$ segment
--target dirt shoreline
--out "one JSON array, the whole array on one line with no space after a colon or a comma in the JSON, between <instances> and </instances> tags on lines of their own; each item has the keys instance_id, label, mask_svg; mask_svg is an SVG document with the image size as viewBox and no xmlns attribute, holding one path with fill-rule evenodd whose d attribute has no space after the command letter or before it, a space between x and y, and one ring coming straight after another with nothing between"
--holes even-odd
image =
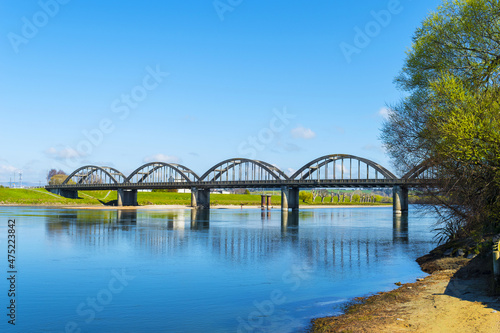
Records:
<instances>
[{"instance_id":1,"label":"dirt shoreline","mask_svg":"<svg viewBox=\"0 0 500 333\"><path fill-rule=\"evenodd\" d=\"M312 332L455 332L500 332L500 296L491 296L491 272L488 265L492 259L486 255L477 257L471 260L459 257L434 257L428 255L418 259L423 270L432 274L413 283L404 284L392 291L379 293L373 296L355 299L342 316L320 318L313 320Z\"/></svg>"},{"instance_id":2,"label":"dirt shoreline","mask_svg":"<svg viewBox=\"0 0 500 333\"><path fill-rule=\"evenodd\" d=\"M150 209L154 210L187 209L194 209L193 207L184 205L154 205L132 206L123 206L77 205L34 205L26 204L28 205L16 204L0 204L0 207L36 207L45 208L68 209L85 209L108 210L146 210ZM383 208L392 207L389 205L333 205L329 206L325 205L312 205L310 206L301 206L300 209L311 209L334 208ZM214 205L209 208L212 209L261 209L261 206L237 205ZM271 206L270 209L280 209L280 206Z\"/></svg>"}]
</instances>

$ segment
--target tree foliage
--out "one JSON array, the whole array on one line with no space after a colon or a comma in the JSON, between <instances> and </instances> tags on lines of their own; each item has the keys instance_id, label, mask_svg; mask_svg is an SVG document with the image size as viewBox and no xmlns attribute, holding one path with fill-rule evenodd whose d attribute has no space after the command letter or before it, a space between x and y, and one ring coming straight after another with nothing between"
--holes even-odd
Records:
<instances>
[{"instance_id":1,"label":"tree foliage","mask_svg":"<svg viewBox=\"0 0 500 333\"><path fill-rule=\"evenodd\" d=\"M51 181L50 180L53 176L58 174L65 175L67 174L62 170L51 169L48 173L47 176L47 181Z\"/></svg>"},{"instance_id":2,"label":"tree foliage","mask_svg":"<svg viewBox=\"0 0 500 333\"><path fill-rule=\"evenodd\" d=\"M67 178L67 175L63 174L55 174L49 179L48 184L51 185L59 185L63 183ZM73 184L75 183L71 180L67 183L69 184Z\"/></svg>"},{"instance_id":3,"label":"tree foliage","mask_svg":"<svg viewBox=\"0 0 500 333\"><path fill-rule=\"evenodd\" d=\"M311 192L304 191L300 191L299 194L299 200L303 200L301 201L304 202L304 203L308 201L311 202L313 201L313 196Z\"/></svg>"},{"instance_id":4,"label":"tree foliage","mask_svg":"<svg viewBox=\"0 0 500 333\"><path fill-rule=\"evenodd\" d=\"M397 168L403 173L422 162L427 161L436 167L439 183L428 189L428 194L432 195L434 206L441 215L443 225L437 230L447 239L465 236L475 231L491 231L498 226L500 218L500 107L498 103L500 90L500 1L486 0L459 0L445 2L423 22L414 35L412 48L408 53L404 67L394 81L408 96L391 108L391 113L383 128L381 137Z\"/></svg>"}]
</instances>

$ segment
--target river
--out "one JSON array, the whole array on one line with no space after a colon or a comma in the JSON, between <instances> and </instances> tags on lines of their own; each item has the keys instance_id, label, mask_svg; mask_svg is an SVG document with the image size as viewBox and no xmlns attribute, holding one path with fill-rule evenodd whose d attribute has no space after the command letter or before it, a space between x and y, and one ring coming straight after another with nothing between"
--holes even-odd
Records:
<instances>
[{"instance_id":1,"label":"river","mask_svg":"<svg viewBox=\"0 0 500 333\"><path fill-rule=\"evenodd\" d=\"M181 210L99 210L26 207L0 207L0 247L4 252L0 267L3 277L0 286L2 312L0 326L2 332L300 332L308 330L311 318L337 314L350 298L395 288L394 282L410 282L425 275L414 260L435 247L431 231L436 220L434 216L421 214L411 207L408 217L394 217L390 207L302 209L297 213L282 214L280 210L213 209L209 211ZM15 234L15 260L9 264L7 254L8 234ZM9 307L13 298L15 305L15 326L9 323ZM8 219L15 220L15 226L8 227ZM7 295L13 285L15 297Z\"/></svg>"}]
</instances>

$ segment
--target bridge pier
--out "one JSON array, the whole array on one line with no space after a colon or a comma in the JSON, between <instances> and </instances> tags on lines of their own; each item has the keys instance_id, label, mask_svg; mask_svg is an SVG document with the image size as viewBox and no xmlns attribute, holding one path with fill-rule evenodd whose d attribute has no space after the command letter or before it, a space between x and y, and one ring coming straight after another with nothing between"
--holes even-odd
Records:
<instances>
[{"instance_id":1,"label":"bridge pier","mask_svg":"<svg viewBox=\"0 0 500 333\"><path fill-rule=\"evenodd\" d=\"M54 194L61 196L65 198L74 199L78 199L78 192L77 190L61 189L48 189L48 191Z\"/></svg>"},{"instance_id":2,"label":"bridge pier","mask_svg":"<svg viewBox=\"0 0 500 333\"><path fill-rule=\"evenodd\" d=\"M138 205L137 200L137 190L131 189L118 189L117 192L117 205L120 206L136 206Z\"/></svg>"},{"instance_id":3,"label":"bridge pier","mask_svg":"<svg viewBox=\"0 0 500 333\"><path fill-rule=\"evenodd\" d=\"M287 209L298 210L299 208L299 188L297 187L290 187L284 186L283 188L282 186L281 197L281 206L282 210L289 210Z\"/></svg>"},{"instance_id":4,"label":"bridge pier","mask_svg":"<svg viewBox=\"0 0 500 333\"><path fill-rule=\"evenodd\" d=\"M408 187L399 185L397 185L393 187L393 210L394 214L407 214L408 212Z\"/></svg>"},{"instance_id":5,"label":"bridge pier","mask_svg":"<svg viewBox=\"0 0 500 333\"><path fill-rule=\"evenodd\" d=\"M262 195L261 196L261 209L269 209L269 208L271 205L271 198L272 196L268 194L264 194Z\"/></svg>"},{"instance_id":6,"label":"bridge pier","mask_svg":"<svg viewBox=\"0 0 500 333\"><path fill-rule=\"evenodd\" d=\"M191 207L197 208L200 209L209 209L210 207L210 190L209 188L203 189L201 189L193 187L191 190Z\"/></svg>"}]
</instances>

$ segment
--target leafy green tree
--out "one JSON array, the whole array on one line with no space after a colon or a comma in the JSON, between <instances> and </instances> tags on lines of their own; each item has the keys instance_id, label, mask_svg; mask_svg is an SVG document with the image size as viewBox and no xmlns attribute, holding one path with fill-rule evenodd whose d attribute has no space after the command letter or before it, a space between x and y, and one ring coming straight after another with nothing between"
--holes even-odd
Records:
<instances>
[{"instance_id":1,"label":"leafy green tree","mask_svg":"<svg viewBox=\"0 0 500 333\"><path fill-rule=\"evenodd\" d=\"M403 69L395 81L407 95L400 103L392 107L389 117L383 128L381 137L387 149L401 173L426 160L435 167L436 175L440 182L428 188L428 195L432 196L434 206L441 215L443 224L438 230L442 240L465 236L479 230L487 232L498 227L500 216L500 153L500 108L498 104L500 71L500 1L483 0L446 1L426 19L414 35L412 48L409 52Z\"/></svg>"},{"instance_id":2,"label":"leafy green tree","mask_svg":"<svg viewBox=\"0 0 500 333\"><path fill-rule=\"evenodd\" d=\"M304 191L300 191L299 194L299 200L302 200L304 203L308 201L311 202L313 201L313 197L312 193Z\"/></svg>"}]
</instances>

